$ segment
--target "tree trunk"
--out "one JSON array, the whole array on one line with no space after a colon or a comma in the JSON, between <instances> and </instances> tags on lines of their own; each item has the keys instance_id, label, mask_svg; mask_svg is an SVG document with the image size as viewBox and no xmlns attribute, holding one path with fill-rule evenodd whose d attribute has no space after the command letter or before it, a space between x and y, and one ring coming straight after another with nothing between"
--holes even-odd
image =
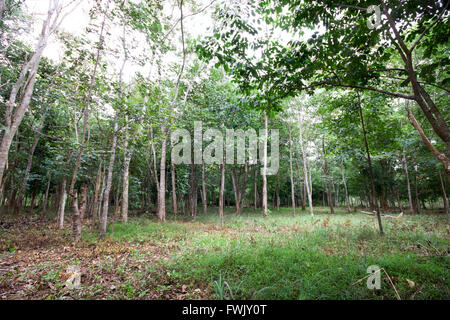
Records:
<instances>
[{"instance_id":1,"label":"tree trunk","mask_svg":"<svg viewBox=\"0 0 450 320\"><path fill-rule=\"evenodd\" d=\"M103 205L103 209L101 219L100 238L102 238L106 235L107 223L109 203L109 197L111 188L112 180L112 175L114 167L115 156L115 152L117 141L118 122L118 118L116 115L114 127L113 138L109 163L105 190L104 194Z\"/></svg>"},{"instance_id":2,"label":"tree trunk","mask_svg":"<svg viewBox=\"0 0 450 320\"><path fill-rule=\"evenodd\" d=\"M303 127L302 114L300 109L298 116L299 128L299 135L301 151L303 159L303 160L304 182L306 186L306 189L308 197L310 214L312 216L314 216L313 210L312 197L312 188L309 187L313 185L312 184L310 185L308 181L308 173L306 161L307 161L307 157L304 146L303 141Z\"/></svg>"},{"instance_id":3,"label":"tree trunk","mask_svg":"<svg viewBox=\"0 0 450 320\"><path fill-rule=\"evenodd\" d=\"M438 170L440 182L440 184L442 192L442 198L445 211L446 214L450 214L450 207L448 201L447 202L446 190L442 176L440 170Z\"/></svg>"},{"instance_id":4,"label":"tree trunk","mask_svg":"<svg viewBox=\"0 0 450 320\"><path fill-rule=\"evenodd\" d=\"M106 186L106 178L107 180L106 164L103 169L101 187L101 189L99 197L97 213L98 213L97 217L95 218L96 222L98 219L99 223L101 219L102 207L103 202Z\"/></svg>"},{"instance_id":5,"label":"tree trunk","mask_svg":"<svg viewBox=\"0 0 450 320\"><path fill-rule=\"evenodd\" d=\"M102 162L100 162L99 165L97 173L95 186L94 191L94 195L92 207L91 212L91 223L93 227L95 226L97 219L97 213L100 187L101 183L102 171L101 173L102 166Z\"/></svg>"},{"instance_id":6,"label":"tree trunk","mask_svg":"<svg viewBox=\"0 0 450 320\"><path fill-rule=\"evenodd\" d=\"M277 172L277 186L275 192L275 198L277 211L279 211L280 205L280 186L279 175ZM295 197L294 198L295 200Z\"/></svg>"},{"instance_id":7,"label":"tree trunk","mask_svg":"<svg viewBox=\"0 0 450 320\"><path fill-rule=\"evenodd\" d=\"M74 191L72 196L73 218L73 227L72 225L74 242L77 242L81 240L81 235L82 225L80 211L78 207L78 195L77 191Z\"/></svg>"},{"instance_id":8,"label":"tree trunk","mask_svg":"<svg viewBox=\"0 0 450 320\"><path fill-rule=\"evenodd\" d=\"M225 177L225 159L223 159L222 163L219 165L220 169L221 177L220 181L219 194L219 208L218 208L220 220L220 226L223 227L224 225L224 215L223 217L224 209L224 197Z\"/></svg>"},{"instance_id":9,"label":"tree trunk","mask_svg":"<svg viewBox=\"0 0 450 320\"><path fill-rule=\"evenodd\" d=\"M61 186L61 195L60 199L58 216L59 218L59 229L63 229L64 225L64 223L65 207L67 194L66 193L66 183L67 179L64 175Z\"/></svg>"},{"instance_id":10,"label":"tree trunk","mask_svg":"<svg viewBox=\"0 0 450 320\"><path fill-rule=\"evenodd\" d=\"M198 191L197 174L197 167L195 163L191 164L191 178L190 199L190 212L192 219L195 219L197 212Z\"/></svg>"},{"instance_id":11,"label":"tree trunk","mask_svg":"<svg viewBox=\"0 0 450 320\"><path fill-rule=\"evenodd\" d=\"M88 186L85 182L81 187L81 191L80 210L80 217L81 221L82 221L85 215L86 210L87 206L87 194Z\"/></svg>"},{"instance_id":12,"label":"tree trunk","mask_svg":"<svg viewBox=\"0 0 450 320\"><path fill-rule=\"evenodd\" d=\"M264 133L265 139L264 138L263 159L263 168L262 175L263 179L262 194L262 203L263 215L266 216L268 215L267 193L267 178L266 174L267 170L267 159L268 129L268 117L266 112L264 113L265 127Z\"/></svg>"},{"instance_id":13,"label":"tree trunk","mask_svg":"<svg viewBox=\"0 0 450 320\"><path fill-rule=\"evenodd\" d=\"M157 206L159 207L160 186L157 172L157 158L155 149L153 141L153 129L154 128L150 127L150 138L152 142L151 144L153 159L153 168L154 172L153 174L156 186L157 192ZM157 207L157 212L158 214L159 210Z\"/></svg>"},{"instance_id":14,"label":"tree trunk","mask_svg":"<svg viewBox=\"0 0 450 320\"><path fill-rule=\"evenodd\" d=\"M147 167L147 209L149 216L151 213L151 205L152 201L151 188L151 166L150 162L148 162Z\"/></svg>"},{"instance_id":15,"label":"tree trunk","mask_svg":"<svg viewBox=\"0 0 450 320\"><path fill-rule=\"evenodd\" d=\"M42 211L42 215L45 216L47 212L47 208L49 192L51 182L51 178L49 177L45 194L44 202Z\"/></svg>"},{"instance_id":16,"label":"tree trunk","mask_svg":"<svg viewBox=\"0 0 450 320\"><path fill-rule=\"evenodd\" d=\"M330 213L333 214L334 214L333 198L332 196L330 184L330 180L328 174L328 167L327 162L325 149L324 145L324 141L322 138L322 147L324 163L324 174L326 187L327 193L327 201L330 209Z\"/></svg>"},{"instance_id":17,"label":"tree trunk","mask_svg":"<svg viewBox=\"0 0 450 320\"><path fill-rule=\"evenodd\" d=\"M257 165L254 165L254 198L254 212L258 211L257 210L258 197L257 182Z\"/></svg>"},{"instance_id":18,"label":"tree trunk","mask_svg":"<svg viewBox=\"0 0 450 320\"><path fill-rule=\"evenodd\" d=\"M420 205L418 192L417 177L417 170L414 175L414 179L415 193L415 203L416 213L419 214L420 210Z\"/></svg>"},{"instance_id":19,"label":"tree trunk","mask_svg":"<svg viewBox=\"0 0 450 320\"><path fill-rule=\"evenodd\" d=\"M174 160L171 156L171 170L172 198L172 208L175 216L177 215L178 209L177 199L176 188L176 173ZM173 149L173 143L171 140L172 147ZM203 172L202 172L203 174L205 173Z\"/></svg>"},{"instance_id":20,"label":"tree trunk","mask_svg":"<svg viewBox=\"0 0 450 320\"><path fill-rule=\"evenodd\" d=\"M206 186L205 167L203 160L202 163L202 198L203 210L203 214L207 215L207 197Z\"/></svg>"},{"instance_id":21,"label":"tree trunk","mask_svg":"<svg viewBox=\"0 0 450 320\"><path fill-rule=\"evenodd\" d=\"M381 219L381 216L379 208L376 194L374 178L373 173L371 160L370 153L367 140L365 127L360 97L358 91L356 91L358 100L359 111L362 128L365 148L366 150L368 162L370 176L372 191L373 198L376 210L377 219L379 227L380 234L383 235L383 231Z\"/></svg>"},{"instance_id":22,"label":"tree trunk","mask_svg":"<svg viewBox=\"0 0 450 320\"><path fill-rule=\"evenodd\" d=\"M344 174L343 166L343 162L341 160L341 171L342 179L344 186L346 201L348 213L352 212L351 211L351 209L350 204L348 191L346 181Z\"/></svg>"},{"instance_id":23,"label":"tree trunk","mask_svg":"<svg viewBox=\"0 0 450 320\"><path fill-rule=\"evenodd\" d=\"M165 165L166 167L166 152L167 134L167 130L165 126L162 126L161 131L163 137L162 140L161 150L160 173L160 178L158 196L158 202L159 200L158 209L158 220L161 222L165 222L166 213L165 206L165 191L166 187L165 183L166 183L165 178L166 170Z\"/></svg>"},{"instance_id":24,"label":"tree trunk","mask_svg":"<svg viewBox=\"0 0 450 320\"><path fill-rule=\"evenodd\" d=\"M239 191L239 180L236 176L235 168L233 167L232 166L231 171L232 181L234 194L235 198L236 214L238 215L240 214L240 210Z\"/></svg>"},{"instance_id":25,"label":"tree trunk","mask_svg":"<svg viewBox=\"0 0 450 320\"><path fill-rule=\"evenodd\" d=\"M128 220L129 194L129 167L131 159L131 153L128 149L128 133L127 128L125 128L125 132L124 147L123 145L124 151L124 165L122 189L122 221L126 224ZM127 118L126 116L126 122L128 119Z\"/></svg>"},{"instance_id":26,"label":"tree trunk","mask_svg":"<svg viewBox=\"0 0 450 320\"><path fill-rule=\"evenodd\" d=\"M239 209L238 215L240 215L242 213L243 203L245 197L245 193L248 179L249 171L250 171L249 164L250 163L246 163L245 166L244 180L243 183L240 193L239 198L239 205L240 211Z\"/></svg>"}]
</instances>

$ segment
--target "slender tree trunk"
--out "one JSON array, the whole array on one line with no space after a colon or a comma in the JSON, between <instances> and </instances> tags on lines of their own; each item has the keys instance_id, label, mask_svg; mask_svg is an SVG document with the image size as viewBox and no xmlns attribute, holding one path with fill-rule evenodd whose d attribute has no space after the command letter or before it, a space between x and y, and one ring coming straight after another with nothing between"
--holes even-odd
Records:
<instances>
[{"instance_id":1,"label":"slender tree trunk","mask_svg":"<svg viewBox=\"0 0 450 320\"><path fill-rule=\"evenodd\" d=\"M396 194L398 205L400 212L403 212L403 209L400 197L400 194L398 186L397 186L396 190Z\"/></svg>"},{"instance_id":2,"label":"slender tree trunk","mask_svg":"<svg viewBox=\"0 0 450 320\"><path fill-rule=\"evenodd\" d=\"M152 199L151 190L151 165L148 161L147 170L147 210L149 215L152 213L151 208Z\"/></svg>"},{"instance_id":3,"label":"slender tree trunk","mask_svg":"<svg viewBox=\"0 0 450 320\"><path fill-rule=\"evenodd\" d=\"M344 186L346 201L348 213L352 212L351 211L350 203L349 198L347 186L346 181L344 174L343 166L343 162L341 160L341 167L340 165L341 171L342 179Z\"/></svg>"},{"instance_id":4,"label":"slender tree trunk","mask_svg":"<svg viewBox=\"0 0 450 320\"><path fill-rule=\"evenodd\" d=\"M206 186L205 167L203 160L202 163L202 198L203 210L203 214L207 215L207 197Z\"/></svg>"},{"instance_id":5,"label":"slender tree trunk","mask_svg":"<svg viewBox=\"0 0 450 320\"><path fill-rule=\"evenodd\" d=\"M240 204L239 205L239 210L238 214L239 216L242 212L243 206L243 201L244 201L247 184L249 173L250 170L249 163L247 163L246 162L245 167L244 179L242 187L240 191L239 200Z\"/></svg>"},{"instance_id":6,"label":"slender tree trunk","mask_svg":"<svg viewBox=\"0 0 450 320\"><path fill-rule=\"evenodd\" d=\"M128 218L128 209L129 205L128 201L129 195L129 167L131 159L131 154L128 149L128 135L126 132L126 135L124 143L124 163L123 180L122 187L123 185L122 196L122 221L127 224Z\"/></svg>"},{"instance_id":7,"label":"slender tree trunk","mask_svg":"<svg viewBox=\"0 0 450 320\"><path fill-rule=\"evenodd\" d=\"M280 207L281 200L280 199L280 184L279 175L277 172L277 186L275 192L275 198L277 211L279 211ZM294 198L295 200L295 197Z\"/></svg>"},{"instance_id":8,"label":"slender tree trunk","mask_svg":"<svg viewBox=\"0 0 450 320\"><path fill-rule=\"evenodd\" d=\"M194 220L195 219L197 212L198 189L197 176L197 167L195 163L191 164L191 178L190 199L190 210L191 216Z\"/></svg>"},{"instance_id":9,"label":"slender tree trunk","mask_svg":"<svg viewBox=\"0 0 450 320\"><path fill-rule=\"evenodd\" d=\"M371 160L370 153L367 140L365 127L364 120L362 112L361 100L360 99L359 92L357 91L358 102L360 118L362 127L364 142L367 155L369 169L372 191L373 199L375 204L376 212L379 228L380 234L382 235L384 234L381 220L381 216L379 208L376 194L374 178L373 173Z\"/></svg>"},{"instance_id":10,"label":"slender tree trunk","mask_svg":"<svg viewBox=\"0 0 450 320\"><path fill-rule=\"evenodd\" d=\"M264 132L265 137L264 141L263 156L263 170L262 175L263 179L262 196L262 203L263 215L266 216L268 215L267 193L267 178L266 174L267 170L267 160L268 130L268 117L266 111L264 114L265 131Z\"/></svg>"},{"instance_id":11,"label":"slender tree trunk","mask_svg":"<svg viewBox=\"0 0 450 320\"><path fill-rule=\"evenodd\" d=\"M81 222L83 219L86 211L87 205L87 194L88 186L85 182L81 187L81 191L80 210L80 216Z\"/></svg>"},{"instance_id":12,"label":"slender tree trunk","mask_svg":"<svg viewBox=\"0 0 450 320\"><path fill-rule=\"evenodd\" d=\"M338 207L339 193L339 186L336 186L337 183L334 182L334 177L333 173L331 177L332 189L332 193L334 196L334 206L337 207Z\"/></svg>"},{"instance_id":13,"label":"slender tree trunk","mask_svg":"<svg viewBox=\"0 0 450 320\"><path fill-rule=\"evenodd\" d=\"M294 181L293 166L292 161L293 163L292 156L292 147L293 145L291 128L289 124L288 128L289 130L289 166L290 172L289 170L290 175L291 189L292 209L292 212L294 216L296 214L295 205L295 188Z\"/></svg>"},{"instance_id":14,"label":"slender tree trunk","mask_svg":"<svg viewBox=\"0 0 450 320\"><path fill-rule=\"evenodd\" d=\"M59 218L59 229L63 229L64 225L64 223L65 207L67 194L66 193L66 183L67 179L64 175L61 186L61 195L60 199L58 216Z\"/></svg>"},{"instance_id":15,"label":"slender tree trunk","mask_svg":"<svg viewBox=\"0 0 450 320\"><path fill-rule=\"evenodd\" d=\"M106 164L103 169L102 178L100 196L99 194L98 208L97 210L98 214L95 220L100 222L101 218L102 208L103 201L106 187L106 178L107 180Z\"/></svg>"},{"instance_id":16,"label":"slender tree trunk","mask_svg":"<svg viewBox=\"0 0 450 320\"><path fill-rule=\"evenodd\" d=\"M47 208L49 192L51 182L51 178L49 177L45 194L43 207L42 211L42 215L45 216L47 212Z\"/></svg>"},{"instance_id":17,"label":"slender tree trunk","mask_svg":"<svg viewBox=\"0 0 450 320\"><path fill-rule=\"evenodd\" d=\"M224 215L223 217L224 209L224 198L225 178L225 159L223 159L222 164L219 165L220 169L221 177L220 181L219 194L219 205L218 212L219 210L220 224L222 228L224 225Z\"/></svg>"},{"instance_id":18,"label":"slender tree trunk","mask_svg":"<svg viewBox=\"0 0 450 320\"><path fill-rule=\"evenodd\" d=\"M165 222L166 213L165 206L165 194L166 184L165 186L166 181L165 177L166 171L166 152L167 134L167 130L165 126L162 126L161 130L163 138L162 139L161 151L160 172L160 177L159 188L158 195L159 193L158 200L159 201L158 208L158 220L161 222Z\"/></svg>"},{"instance_id":19,"label":"slender tree trunk","mask_svg":"<svg viewBox=\"0 0 450 320\"><path fill-rule=\"evenodd\" d=\"M73 221L72 228L74 241L77 242L81 240L81 236L82 226L80 211L78 205L78 195L77 191L73 191L72 200L73 216L72 214Z\"/></svg>"},{"instance_id":20,"label":"slender tree trunk","mask_svg":"<svg viewBox=\"0 0 450 320\"><path fill-rule=\"evenodd\" d=\"M306 190L306 186L304 182L302 180L302 174L298 161L296 161L296 165L298 173L298 177L299 191L299 196L300 200L301 208L302 211L306 210L306 196L307 198Z\"/></svg>"},{"instance_id":21,"label":"slender tree trunk","mask_svg":"<svg viewBox=\"0 0 450 320\"><path fill-rule=\"evenodd\" d=\"M415 203L416 213L419 214L420 210L420 205L418 192L417 177L417 170L414 175L414 179L415 193Z\"/></svg>"},{"instance_id":22,"label":"slender tree trunk","mask_svg":"<svg viewBox=\"0 0 450 320\"><path fill-rule=\"evenodd\" d=\"M240 210L239 191L239 180L236 176L235 168L233 166L231 169L232 182L233 184L233 189L235 198L236 214L238 215L240 214Z\"/></svg>"},{"instance_id":23,"label":"slender tree trunk","mask_svg":"<svg viewBox=\"0 0 450 320\"><path fill-rule=\"evenodd\" d=\"M330 184L330 180L328 174L328 167L327 162L325 149L324 145L324 141L322 138L322 145L324 164L324 174L326 187L327 193L327 201L330 208L330 213L333 214L334 214L334 210L333 201Z\"/></svg>"},{"instance_id":24,"label":"slender tree trunk","mask_svg":"<svg viewBox=\"0 0 450 320\"><path fill-rule=\"evenodd\" d=\"M308 182L308 176L307 161L307 157L304 146L303 139L303 124L301 110L300 111L298 115L299 129L299 135L301 151L303 159L303 160L304 182L306 186L306 190L307 192L309 205L310 215L312 216L314 215L313 211L312 196L312 188L309 187L313 185Z\"/></svg>"},{"instance_id":25,"label":"slender tree trunk","mask_svg":"<svg viewBox=\"0 0 450 320\"><path fill-rule=\"evenodd\" d=\"M411 192L411 184L409 181L408 165L406 161L406 157L404 151L402 154L402 161L403 171L405 171L406 184L408 191L409 210L410 213L416 213L416 211L413 202Z\"/></svg>"},{"instance_id":26,"label":"slender tree trunk","mask_svg":"<svg viewBox=\"0 0 450 320\"><path fill-rule=\"evenodd\" d=\"M91 223L94 228L97 220L97 215L98 203L100 187L101 183L102 171L101 172L102 166L102 162L100 162L99 165L97 173L95 186L94 191L94 195L92 207L91 212Z\"/></svg>"},{"instance_id":27,"label":"slender tree trunk","mask_svg":"<svg viewBox=\"0 0 450 320\"><path fill-rule=\"evenodd\" d=\"M178 209L177 199L176 188L176 173L174 160L171 156L171 170L172 198L172 208L175 216L177 215ZM172 147L173 149L173 143L171 140ZM203 172L202 172L203 174L205 173ZM202 168L204 171L203 167Z\"/></svg>"},{"instance_id":28,"label":"slender tree trunk","mask_svg":"<svg viewBox=\"0 0 450 320\"><path fill-rule=\"evenodd\" d=\"M254 177L254 212L258 211L257 210L258 197L257 182L257 165L254 165L254 171L253 169L254 175L253 173Z\"/></svg>"},{"instance_id":29,"label":"slender tree trunk","mask_svg":"<svg viewBox=\"0 0 450 320\"><path fill-rule=\"evenodd\" d=\"M442 198L445 211L446 214L450 214L450 207L447 199L445 186L442 177L440 170L438 170L440 182L440 184L442 192Z\"/></svg>"},{"instance_id":30,"label":"slender tree trunk","mask_svg":"<svg viewBox=\"0 0 450 320\"><path fill-rule=\"evenodd\" d=\"M160 186L157 171L157 158L155 148L153 141L153 129L154 128L150 127L150 138L152 142L151 144L153 159L153 168L154 172L153 174L156 186L157 192L157 204L158 208L159 206ZM157 212L158 214L159 210L157 207Z\"/></svg>"},{"instance_id":31,"label":"slender tree trunk","mask_svg":"<svg viewBox=\"0 0 450 320\"><path fill-rule=\"evenodd\" d=\"M117 141L118 122L118 118L116 115L114 127L113 138L109 163L106 184L104 194L103 205L103 209L101 217L101 221L100 238L102 238L106 235L107 223L109 203L109 197L111 188L115 157L115 152Z\"/></svg>"}]
</instances>

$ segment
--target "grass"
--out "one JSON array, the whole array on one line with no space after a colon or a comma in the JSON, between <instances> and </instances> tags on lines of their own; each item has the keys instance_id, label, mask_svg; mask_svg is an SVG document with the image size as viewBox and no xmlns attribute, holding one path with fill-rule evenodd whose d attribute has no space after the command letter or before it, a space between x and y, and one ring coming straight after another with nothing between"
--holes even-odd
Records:
<instances>
[{"instance_id":1,"label":"grass","mask_svg":"<svg viewBox=\"0 0 450 320\"><path fill-rule=\"evenodd\" d=\"M396 289L401 299L449 299L449 264L448 257L450 229L447 216L429 215L404 216L399 219L383 219L385 236L379 235L375 218L361 213L350 214L338 209L334 215L329 214L327 208L315 208L316 215L312 218L305 211L293 216L289 207L273 210L267 218L249 209L240 216L233 215L233 208L226 208L225 228L220 228L216 208L211 208L207 215L198 215L195 220L181 216L169 216L167 223L159 224L154 217L132 217L127 225L116 221L110 225L106 240L98 241L97 231L85 227L83 233L83 241L75 254L69 255L59 263L41 266L45 273L40 277L39 284L53 282L52 291L37 288L29 293L17 294L17 290L7 298L48 296L52 298L72 297L78 299L107 298L122 299L180 299L193 298L240 299L397 299ZM75 293L65 292L58 277L66 265L79 263L84 268L83 289ZM368 290L365 279L357 282L368 275L366 271L370 265L377 265L386 270L392 282L382 273L380 290ZM15 230L5 235L0 254L12 256L25 249L22 241L15 240ZM38 269L31 267L13 276L27 281L27 274ZM0 277L0 298L2 281L5 286L13 275ZM70 241L70 231L60 233L63 241ZM62 249L63 243L51 245L52 250ZM46 232L34 232L42 237Z\"/></svg>"}]
</instances>

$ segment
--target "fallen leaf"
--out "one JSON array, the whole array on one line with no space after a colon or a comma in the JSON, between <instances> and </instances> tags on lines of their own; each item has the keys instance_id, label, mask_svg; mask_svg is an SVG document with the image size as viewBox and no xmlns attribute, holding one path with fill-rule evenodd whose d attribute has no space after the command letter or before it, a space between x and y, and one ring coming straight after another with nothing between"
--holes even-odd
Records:
<instances>
[{"instance_id":1,"label":"fallen leaf","mask_svg":"<svg viewBox=\"0 0 450 320\"><path fill-rule=\"evenodd\" d=\"M410 288L412 288L416 285L415 284L412 280L406 279L406 281L407 281Z\"/></svg>"}]
</instances>

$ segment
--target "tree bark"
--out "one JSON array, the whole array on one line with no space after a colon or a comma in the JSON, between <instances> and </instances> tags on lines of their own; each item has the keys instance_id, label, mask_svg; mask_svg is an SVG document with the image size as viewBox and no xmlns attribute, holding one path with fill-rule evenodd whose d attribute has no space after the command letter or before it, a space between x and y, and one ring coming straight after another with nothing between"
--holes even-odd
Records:
<instances>
[{"instance_id":1,"label":"tree bark","mask_svg":"<svg viewBox=\"0 0 450 320\"><path fill-rule=\"evenodd\" d=\"M128 218L128 213L129 201L128 203L129 195L129 167L131 159L131 153L128 149L128 132L126 127L126 130L124 144L124 165L122 189L122 221L127 224Z\"/></svg>"},{"instance_id":2,"label":"tree bark","mask_svg":"<svg viewBox=\"0 0 450 320\"><path fill-rule=\"evenodd\" d=\"M416 213L419 214L420 210L420 205L418 192L417 177L417 170L414 175L414 179L415 193L415 203Z\"/></svg>"},{"instance_id":3,"label":"tree bark","mask_svg":"<svg viewBox=\"0 0 450 320\"><path fill-rule=\"evenodd\" d=\"M415 207L414 207L412 198L411 189L407 164L405 153L403 151L402 156L402 164L405 175L407 186L408 196L410 211L411 214L416 213L415 211Z\"/></svg>"},{"instance_id":4,"label":"tree bark","mask_svg":"<svg viewBox=\"0 0 450 320\"><path fill-rule=\"evenodd\" d=\"M166 183L165 179L166 169L166 152L167 134L167 130L165 126L162 126L161 130L163 138L162 139L161 151L160 168L160 177L158 195L158 220L161 222L165 222L166 215L165 204L165 195Z\"/></svg>"},{"instance_id":5,"label":"tree bark","mask_svg":"<svg viewBox=\"0 0 450 320\"><path fill-rule=\"evenodd\" d=\"M289 133L289 166L290 172L289 170L291 186L292 212L294 216L296 214L295 205L295 189L293 172L292 148L293 144L292 137L291 127L292 126L288 125Z\"/></svg>"},{"instance_id":6,"label":"tree bark","mask_svg":"<svg viewBox=\"0 0 450 320\"><path fill-rule=\"evenodd\" d=\"M103 208L101 218L100 238L102 238L106 235L107 223L109 204L109 198L112 182L112 175L114 167L115 156L115 152L117 141L118 119L117 114L116 116L114 126L112 146L111 147L111 153L109 162L108 171L105 189L103 203Z\"/></svg>"},{"instance_id":7,"label":"tree bark","mask_svg":"<svg viewBox=\"0 0 450 320\"><path fill-rule=\"evenodd\" d=\"M322 139L322 149L323 153L324 169L323 167L324 173L325 181L327 193L327 201L330 209L330 213L333 214L334 214L333 198L332 196L330 184L330 180L328 174L328 167L327 162L325 149L324 144L324 139Z\"/></svg>"},{"instance_id":8,"label":"tree bark","mask_svg":"<svg viewBox=\"0 0 450 320\"><path fill-rule=\"evenodd\" d=\"M235 199L236 213L238 215L240 215L240 210L239 191L239 180L236 176L236 172L234 167L232 167L231 170L232 181L234 194Z\"/></svg>"},{"instance_id":9,"label":"tree bark","mask_svg":"<svg viewBox=\"0 0 450 320\"><path fill-rule=\"evenodd\" d=\"M254 179L254 212L256 212L257 211L258 199L257 180L257 165L254 165L254 175L253 173Z\"/></svg>"},{"instance_id":10,"label":"tree bark","mask_svg":"<svg viewBox=\"0 0 450 320\"><path fill-rule=\"evenodd\" d=\"M301 151L303 159L303 160L304 182L306 186L306 189L308 197L310 214L312 216L314 216L313 210L312 197L312 182L311 185L308 181L308 171L306 161L307 161L307 157L304 146L303 139L303 121L301 111L300 109L298 116L299 128L299 135Z\"/></svg>"},{"instance_id":11,"label":"tree bark","mask_svg":"<svg viewBox=\"0 0 450 320\"><path fill-rule=\"evenodd\" d=\"M268 215L267 191L267 178L266 174L267 170L267 156L268 134L268 117L266 111L264 114L264 120L265 128L264 132L265 140L264 138L263 159L263 169L262 176L263 180L262 193L262 203L263 215L266 216Z\"/></svg>"},{"instance_id":12,"label":"tree bark","mask_svg":"<svg viewBox=\"0 0 450 320\"><path fill-rule=\"evenodd\" d=\"M175 216L177 215L178 211L177 195L176 190L176 173L174 160L175 159L171 158L171 170L172 198L172 208ZM171 142L172 146L173 149L173 142ZM202 171L202 174L204 174L204 171ZM203 166L202 169L204 170Z\"/></svg>"},{"instance_id":13,"label":"tree bark","mask_svg":"<svg viewBox=\"0 0 450 320\"><path fill-rule=\"evenodd\" d=\"M87 206L87 194L88 186L85 182L81 187L81 191L80 210L80 217L81 221L82 221L85 215L86 210Z\"/></svg>"},{"instance_id":14,"label":"tree bark","mask_svg":"<svg viewBox=\"0 0 450 320\"><path fill-rule=\"evenodd\" d=\"M45 216L47 212L47 208L49 193L49 191L51 183L51 178L49 177L45 194L43 206L42 213L43 216Z\"/></svg>"},{"instance_id":15,"label":"tree bark","mask_svg":"<svg viewBox=\"0 0 450 320\"><path fill-rule=\"evenodd\" d=\"M446 214L450 214L450 207L447 199L445 186L442 177L440 170L438 170L440 182L440 184L442 192L442 198L445 211Z\"/></svg>"},{"instance_id":16,"label":"tree bark","mask_svg":"<svg viewBox=\"0 0 450 320\"><path fill-rule=\"evenodd\" d=\"M97 213L100 187L101 183L102 171L102 162L100 162L99 165L97 173L95 186L94 191L94 195L92 207L91 212L91 223L94 228L97 220Z\"/></svg>"},{"instance_id":17,"label":"tree bark","mask_svg":"<svg viewBox=\"0 0 450 320\"><path fill-rule=\"evenodd\" d=\"M222 164L219 165L221 176L220 180L219 195L219 209L218 207L220 222L220 226L223 227L224 225L224 197L225 177L225 159L223 158Z\"/></svg>"},{"instance_id":18,"label":"tree bark","mask_svg":"<svg viewBox=\"0 0 450 320\"><path fill-rule=\"evenodd\" d=\"M351 209L350 204L348 191L346 181L344 174L343 165L343 161L341 161L341 167L340 165L341 171L342 179L344 186L346 201L348 213L352 212L351 211Z\"/></svg>"},{"instance_id":19,"label":"tree bark","mask_svg":"<svg viewBox=\"0 0 450 320\"><path fill-rule=\"evenodd\" d=\"M203 161L202 162L202 198L203 210L203 214L206 215L207 213L207 199L206 184L205 169L205 165Z\"/></svg>"},{"instance_id":20,"label":"tree bark","mask_svg":"<svg viewBox=\"0 0 450 320\"><path fill-rule=\"evenodd\" d=\"M192 219L195 219L197 213L198 195L197 171L197 167L196 164L192 163L191 166L191 178L190 199L190 212Z\"/></svg>"}]
</instances>

